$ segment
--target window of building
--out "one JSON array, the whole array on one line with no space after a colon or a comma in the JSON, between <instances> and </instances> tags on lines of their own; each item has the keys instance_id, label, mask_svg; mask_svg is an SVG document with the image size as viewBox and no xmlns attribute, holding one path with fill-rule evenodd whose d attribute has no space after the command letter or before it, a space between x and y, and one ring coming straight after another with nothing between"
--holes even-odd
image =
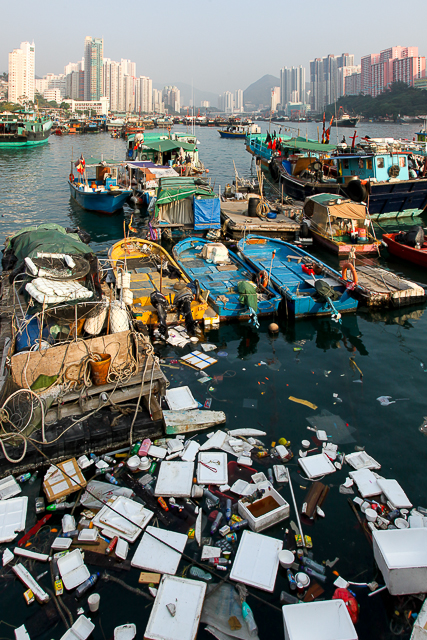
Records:
<instances>
[{"instance_id":1,"label":"window of building","mask_svg":"<svg viewBox=\"0 0 427 640\"><path fill-rule=\"evenodd\" d=\"M406 157L402 156L400 157L399 158L399 167L403 168L406 167Z\"/></svg>"}]
</instances>

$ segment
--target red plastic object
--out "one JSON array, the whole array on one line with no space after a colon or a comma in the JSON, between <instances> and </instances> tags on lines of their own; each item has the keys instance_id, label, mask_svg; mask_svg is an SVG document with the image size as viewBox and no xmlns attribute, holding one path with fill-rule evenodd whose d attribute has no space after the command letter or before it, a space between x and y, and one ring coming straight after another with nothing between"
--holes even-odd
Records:
<instances>
[{"instance_id":1,"label":"red plastic object","mask_svg":"<svg viewBox=\"0 0 427 640\"><path fill-rule=\"evenodd\" d=\"M347 589L343 588L337 588L333 594L332 599L339 599L343 600L346 606L353 624L357 623L359 615L359 606L355 598Z\"/></svg>"},{"instance_id":2,"label":"red plastic object","mask_svg":"<svg viewBox=\"0 0 427 640\"><path fill-rule=\"evenodd\" d=\"M227 466L228 470L228 483L231 487L237 479L241 479L248 482L252 482L251 476L257 472L252 467L240 464L234 461L230 461ZM221 499L225 500L227 499L231 499L233 503L238 502L239 496L230 492L221 492L213 485L209 485L209 491Z\"/></svg>"},{"instance_id":3,"label":"red plastic object","mask_svg":"<svg viewBox=\"0 0 427 640\"><path fill-rule=\"evenodd\" d=\"M138 454L140 457L147 456L149 450L152 444L151 440L149 439L144 439L138 452Z\"/></svg>"},{"instance_id":4,"label":"red plastic object","mask_svg":"<svg viewBox=\"0 0 427 640\"><path fill-rule=\"evenodd\" d=\"M314 276L315 274L313 269L312 268L308 268L305 264L302 264L302 271L309 275L310 275Z\"/></svg>"},{"instance_id":5,"label":"red plastic object","mask_svg":"<svg viewBox=\"0 0 427 640\"><path fill-rule=\"evenodd\" d=\"M34 535L39 531L52 516L52 514L47 514L35 525L18 541L17 546L21 547Z\"/></svg>"}]
</instances>

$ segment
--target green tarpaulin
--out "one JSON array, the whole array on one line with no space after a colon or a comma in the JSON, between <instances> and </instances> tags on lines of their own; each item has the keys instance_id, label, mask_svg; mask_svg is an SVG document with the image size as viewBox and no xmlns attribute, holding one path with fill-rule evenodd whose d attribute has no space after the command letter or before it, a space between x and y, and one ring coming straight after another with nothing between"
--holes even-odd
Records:
<instances>
[{"instance_id":1,"label":"green tarpaulin","mask_svg":"<svg viewBox=\"0 0 427 640\"><path fill-rule=\"evenodd\" d=\"M258 307L258 303L256 291L256 285L250 281L244 280L238 283L237 287L238 291L241 295L239 297L239 302L244 305L253 309L257 314Z\"/></svg>"}]
</instances>

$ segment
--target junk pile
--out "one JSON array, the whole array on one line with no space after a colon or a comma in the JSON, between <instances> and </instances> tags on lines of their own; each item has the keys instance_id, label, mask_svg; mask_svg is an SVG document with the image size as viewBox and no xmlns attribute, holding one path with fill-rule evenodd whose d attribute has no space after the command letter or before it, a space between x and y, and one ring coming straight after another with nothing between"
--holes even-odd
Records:
<instances>
[{"instance_id":1,"label":"junk pile","mask_svg":"<svg viewBox=\"0 0 427 640\"><path fill-rule=\"evenodd\" d=\"M189 437L179 426L174 435L134 442L133 446L104 455L84 455L48 467L41 481L36 472L0 480L0 544L4 544L2 577L23 583L23 597L29 606L49 607L54 599L57 613L50 618L50 625L56 624L59 615L66 629L64 637L87 638L96 627L96 613L102 607L104 586L129 589L128 597L142 597L152 604L143 637L155 640L195 640L201 622L216 638L258 638L258 625L251 607L260 603L283 618L285 639L320 638L316 630L328 628L328 639L356 640L359 609L356 592L367 588L372 596L387 589L391 596L422 594L426 589L427 508L414 508L397 481L379 476L380 464L364 450L344 454L324 430L311 428L313 437L302 441L297 465L312 484L301 506L296 502L292 478L295 466L291 443L284 438L268 447L263 441L267 433L254 428L220 429ZM350 501L365 534L371 540L379 574L370 583L349 581L333 569L339 560L320 562L313 554L314 540L302 530L306 524L327 518L326 499L330 488L320 480L334 473L345 474L345 464L352 468L342 485L344 495L357 488L359 495ZM185 402L192 405L189 389L169 389L165 399L171 408ZM30 616L16 632L17 640L31 638L37 616ZM134 623L115 628L114 637L133 638L137 630ZM123 571L139 573L138 588L116 576ZM288 590L276 589L277 576L288 579ZM204 412L190 407L181 413ZM418 596L419 609L424 596Z\"/></svg>"}]
</instances>

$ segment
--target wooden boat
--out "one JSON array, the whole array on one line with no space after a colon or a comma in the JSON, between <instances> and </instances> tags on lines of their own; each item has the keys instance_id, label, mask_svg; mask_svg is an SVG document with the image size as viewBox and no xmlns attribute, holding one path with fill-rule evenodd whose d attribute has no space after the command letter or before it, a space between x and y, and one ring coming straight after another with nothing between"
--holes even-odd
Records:
<instances>
[{"instance_id":1,"label":"wooden boat","mask_svg":"<svg viewBox=\"0 0 427 640\"><path fill-rule=\"evenodd\" d=\"M4 112L0 114L0 148L26 148L47 143L49 138L53 122L50 118L43 116L39 116L35 111L26 111L23 109L16 112Z\"/></svg>"},{"instance_id":2,"label":"wooden boat","mask_svg":"<svg viewBox=\"0 0 427 640\"><path fill-rule=\"evenodd\" d=\"M188 277L198 279L202 288L209 291L209 302L222 320L248 320L251 316L248 306L241 303L238 298L242 295L237 289L240 282L250 280L257 276L257 269L246 263L234 253L230 252L220 243L211 243L207 240L192 237L183 240L173 247L173 254L177 262ZM282 297L276 293L271 286L263 287L258 286L258 303L257 316L269 315L277 311ZM215 254L224 258L219 262L215 263L216 259ZM203 258L202 253L213 258Z\"/></svg>"},{"instance_id":3,"label":"wooden boat","mask_svg":"<svg viewBox=\"0 0 427 640\"><path fill-rule=\"evenodd\" d=\"M397 233L390 234L383 234L382 239L386 243L389 253L403 260L409 261L422 267L427 267L427 242L424 242L420 248L413 247L397 242L396 239Z\"/></svg>"},{"instance_id":4,"label":"wooden boat","mask_svg":"<svg viewBox=\"0 0 427 640\"><path fill-rule=\"evenodd\" d=\"M244 139L248 132L248 126L237 125L237 126L232 125L224 129L219 129L218 132L221 138L236 139Z\"/></svg>"},{"instance_id":5,"label":"wooden boat","mask_svg":"<svg viewBox=\"0 0 427 640\"><path fill-rule=\"evenodd\" d=\"M365 305L371 308L377 308L381 307L392 308L397 308L421 302L426 299L426 294L424 288L416 283L409 280L405 279L390 271L377 266L365 264L356 267L357 284L353 287L353 294Z\"/></svg>"},{"instance_id":6,"label":"wooden boat","mask_svg":"<svg viewBox=\"0 0 427 640\"><path fill-rule=\"evenodd\" d=\"M313 237L314 241L341 257L347 256L351 253L360 257L379 253L380 241L376 239L368 211L366 205L342 198L335 194L323 193L306 199L303 209L303 215Z\"/></svg>"},{"instance_id":7,"label":"wooden boat","mask_svg":"<svg viewBox=\"0 0 427 640\"><path fill-rule=\"evenodd\" d=\"M239 252L252 267L259 271L266 271L270 278L272 286L281 294L286 302L288 311L296 317L315 315L328 315L352 311L357 308L358 302L352 298L346 284L341 278L341 274L336 271L298 247L280 240L256 235L250 235L238 242ZM333 302L333 308L327 299L318 292L321 280L333 289L332 297L339 297Z\"/></svg>"},{"instance_id":8,"label":"wooden boat","mask_svg":"<svg viewBox=\"0 0 427 640\"><path fill-rule=\"evenodd\" d=\"M167 305L166 312L164 316L165 325L175 324L180 320L174 306L175 296L191 281L163 247L153 242L140 238L126 238L114 244L110 249L108 255L117 279L121 271L130 273L130 287L133 297L131 308L133 316L147 325L159 325L158 311L153 304L152 293L159 292L166 299ZM194 321L202 320L204 315L208 308L205 298L199 294L191 302L191 314Z\"/></svg>"},{"instance_id":9,"label":"wooden boat","mask_svg":"<svg viewBox=\"0 0 427 640\"><path fill-rule=\"evenodd\" d=\"M83 208L93 212L111 215L121 209L132 193L131 189L122 188L119 184L118 175L118 164L113 161L89 160L87 166L83 158L81 158L82 164L78 165L84 171L76 176L74 174L75 165L71 162L71 170L68 181L72 198ZM88 178L85 170L89 168L95 168L97 174L92 178Z\"/></svg>"}]
</instances>

